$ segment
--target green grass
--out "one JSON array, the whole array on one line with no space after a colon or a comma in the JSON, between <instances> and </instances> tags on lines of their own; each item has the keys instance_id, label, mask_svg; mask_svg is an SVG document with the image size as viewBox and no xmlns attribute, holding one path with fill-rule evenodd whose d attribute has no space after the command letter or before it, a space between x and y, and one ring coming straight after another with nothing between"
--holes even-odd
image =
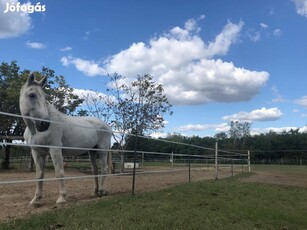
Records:
<instances>
[{"instance_id":1,"label":"green grass","mask_svg":"<svg viewBox=\"0 0 307 230\"><path fill-rule=\"evenodd\" d=\"M106 198L96 202L74 205L68 208L59 208L46 213L32 216L26 219L13 220L5 224L0 225L0 229L99 229L231 229L239 230L258 229L307 229L307 190L301 188L240 182L236 176L235 178L186 184L158 192L146 193L133 196L129 195Z\"/></svg>"}]
</instances>

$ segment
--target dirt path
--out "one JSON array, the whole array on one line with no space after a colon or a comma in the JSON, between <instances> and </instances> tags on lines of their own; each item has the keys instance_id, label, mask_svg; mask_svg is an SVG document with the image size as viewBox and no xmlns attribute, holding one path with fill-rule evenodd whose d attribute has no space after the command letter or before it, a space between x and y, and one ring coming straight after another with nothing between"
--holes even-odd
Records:
<instances>
[{"instance_id":1,"label":"dirt path","mask_svg":"<svg viewBox=\"0 0 307 230\"><path fill-rule=\"evenodd\" d=\"M57 208L55 204L58 194L58 183L55 181L49 181L44 183L44 192L42 201L43 203L41 207L37 208L29 207L28 205L31 199L33 198L35 190L35 183L10 184L0 185L0 222L16 218L25 217L32 214L46 211ZM176 185L188 182L188 170L163 173L147 174L140 175L136 177L136 182L135 193L139 193L149 191L154 191L159 190ZM65 181L67 193L67 203L63 206L67 206L74 203L87 202L94 201L98 199L107 199L103 198L92 197L93 187L93 181L92 177L87 179L69 180ZM132 176L111 176L106 178L105 186L110 196L121 194L127 194L131 193L132 183ZM1 181L6 180L29 180L35 178L35 173L29 173L22 171L10 171L8 172L0 172ZM209 172L207 168L203 169L192 170L191 175L192 181L206 180L214 178L214 171L212 168ZM76 176L81 176L88 175L82 172L70 169L65 172L65 177ZM53 178L54 174L53 170L48 170L45 175L45 178ZM230 176L230 173L221 171L219 175L222 177ZM161 170L161 168L150 168L146 170L154 171Z\"/></svg>"},{"instance_id":2,"label":"dirt path","mask_svg":"<svg viewBox=\"0 0 307 230\"><path fill-rule=\"evenodd\" d=\"M55 204L58 194L58 183L55 181L44 182L44 192L42 202L42 206L38 208L29 207L28 204L34 195L35 189L35 183L10 184L0 185L0 222L31 215L58 208ZM269 168L265 170L253 170L254 174L249 177L240 179L245 182L251 182L277 184L307 188L307 170L286 171L273 169ZM188 182L188 170L182 171L169 171L162 173L156 173L152 174L148 173L136 176L136 182L135 193L140 193L150 191L155 191ZM64 207L77 203L94 201L100 199L107 199L107 197L102 198L92 197L93 187L93 178L87 178L89 179L68 180L65 182L67 191L67 203ZM113 176L107 177L105 185L110 197L121 194L130 194L132 186L132 176ZM21 180L30 180L35 178L35 173L27 173L23 171L11 171L7 172L0 172L0 181ZM199 181L213 179L215 175L214 168L199 168L191 171L191 181ZM79 176L89 175L82 172L71 169L67 169L65 173L66 177ZM228 177L232 176L230 170L225 168L219 171L219 178ZM53 170L47 170L45 178L53 178L54 174ZM147 168L143 172L161 171L161 168ZM240 169L235 173L241 173Z\"/></svg>"}]
</instances>

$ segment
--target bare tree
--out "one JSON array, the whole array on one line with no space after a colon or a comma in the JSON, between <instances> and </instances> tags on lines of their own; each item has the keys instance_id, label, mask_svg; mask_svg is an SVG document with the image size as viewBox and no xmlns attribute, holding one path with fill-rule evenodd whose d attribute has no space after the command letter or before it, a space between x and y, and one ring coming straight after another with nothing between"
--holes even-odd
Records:
<instances>
[{"instance_id":1,"label":"bare tree","mask_svg":"<svg viewBox=\"0 0 307 230\"><path fill-rule=\"evenodd\" d=\"M130 83L124 83L126 79L122 76L115 73L115 74L109 76L110 80L107 86L108 95L103 95L97 92L93 95L89 95L86 99L88 110L92 115L102 118L111 124L113 130L118 131L112 135L118 144L117 146L120 150L124 150L126 146L126 136L128 133L137 132L138 135L144 135L164 127L164 120L163 116L166 112L172 115L171 106L164 92L162 84L155 83L150 75L146 74L142 76L137 76L136 80ZM123 171L123 159L125 155L121 154L121 163L122 161L121 171Z\"/></svg>"},{"instance_id":2,"label":"bare tree","mask_svg":"<svg viewBox=\"0 0 307 230\"><path fill-rule=\"evenodd\" d=\"M251 123L247 122L232 121L228 124L230 125L229 134L230 138L234 139L233 140L233 144L235 148L240 148L244 146L245 146L247 138L250 137L250 133Z\"/></svg>"}]
</instances>

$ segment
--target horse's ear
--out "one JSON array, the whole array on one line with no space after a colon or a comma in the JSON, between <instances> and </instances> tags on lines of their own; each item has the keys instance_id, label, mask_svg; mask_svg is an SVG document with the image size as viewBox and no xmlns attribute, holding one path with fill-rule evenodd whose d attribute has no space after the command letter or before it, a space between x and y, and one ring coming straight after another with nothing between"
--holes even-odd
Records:
<instances>
[{"instance_id":1,"label":"horse's ear","mask_svg":"<svg viewBox=\"0 0 307 230\"><path fill-rule=\"evenodd\" d=\"M40 87L45 87L47 83L47 76L46 76L38 83L42 86Z\"/></svg>"},{"instance_id":2,"label":"horse's ear","mask_svg":"<svg viewBox=\"0 0 307 230\"><path fill-rule=\"evenodd\" d=\"M27 82L28 86L32 85L35 79L34 73L31 73L29 77L28 78Z\"/></svg>"}]
</instances>

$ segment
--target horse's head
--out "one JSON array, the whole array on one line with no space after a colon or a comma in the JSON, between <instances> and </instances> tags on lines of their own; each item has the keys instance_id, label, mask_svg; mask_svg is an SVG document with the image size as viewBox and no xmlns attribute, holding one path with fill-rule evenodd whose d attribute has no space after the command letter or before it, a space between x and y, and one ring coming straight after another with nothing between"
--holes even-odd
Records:
<instances>
[{"instance_id":1,"label":"horse's head","mask_svg":"<svg viewBox=\"0 0 307 230\"><path fill-rule=\"evenodd\" d=\"M47 77L45 77L39 81L35 80L33 72L29 77L27 81L21 89L20 94L20 110L22 115L47 120L49 120L49 113L47 105L46 96L43 89L47 82ZM39 132L43 132L49 129L50 123L51 122L35 120L31 122L29 119L25 119L27 126L31 129L29 121L30 122L35 125L35 129Z\"/></svg>"}]
</instances>

